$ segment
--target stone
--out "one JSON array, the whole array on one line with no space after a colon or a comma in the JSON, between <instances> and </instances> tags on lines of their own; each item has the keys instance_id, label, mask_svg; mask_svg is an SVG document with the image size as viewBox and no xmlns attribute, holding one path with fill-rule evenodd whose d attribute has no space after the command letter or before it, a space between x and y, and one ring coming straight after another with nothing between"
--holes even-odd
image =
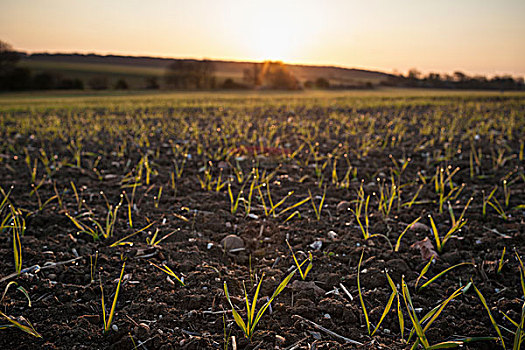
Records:
<instances>
[{"instance_id":1,"label":"stone","mask_svg":"<svg viewBox=\"0 0 525 350\"><path fill-rule=\"evenodd\" d=\"M243 239L236 235L232 234L230 234L222 239L221 242L221 247L222 247L227 251L236 250L234 249L244 248L244 243Z\"/></svg>"}]
</instances>

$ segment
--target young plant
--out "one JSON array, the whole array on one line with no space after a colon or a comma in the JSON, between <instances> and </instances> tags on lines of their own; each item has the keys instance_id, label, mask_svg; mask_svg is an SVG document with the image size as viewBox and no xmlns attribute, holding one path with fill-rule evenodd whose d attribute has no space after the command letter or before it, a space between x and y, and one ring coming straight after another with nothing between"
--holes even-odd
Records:
<instances>
[{"instance_id":1,"label":"young plant","mask_svg":"<svg viewBox=\"0 0 525 350\"><path fill-rule=\"evenodd\" d=\"M502 252L501 257L499 260L497 271L497 273L498 275L501 271L503 267L504 263L504 259L506 251L506 247L504 247Z\"/></svg>"},{"instance_id":2,"label":"young plant","mask_svg":"<svg viewBox=\"0 0 525 350\"><path fill-rule=\"evenodd\" d=\"M125 265L125 261L122 266L121 274L120 275L112 304L108 317L106 317L106 310L105 303L104 292L101 279L100 278L101 300L103 316L104 332L105 334L110 330L116 309L117 302L123 277Z\"/></svg>"},{"instance_id":3,"label":"young plant","mask_svg":"<svg viewBox=\"0 0 525 350\"><path fill-rule=\"evenodd\" d=\"M492 315L489 307L484 296L482 294L477 288L474 284L472 284L482 304L487 311L488 314L491 322L493 326L496 331L504 349L506 348L505 345L504 340L499 327L498 326L493 316Z\"/></svg>"},{"instance_id":4,"label":"young plant","mask_svg":"<svg viewBox=\"0 0 525 350\"><path fill-rule=\"evenodd\" d=\"M294 270L282 281L272 295L262 307L255 314L257 301L258 301L260 288L263 282L264 274L262 275L257 287L253 298L251 304L250 304L244 281L243 285L246 304L246 314L247 320L246 323L235 309L228 292L227 283L224 281L224 289L225 295L232 309L233 316L236 323L242 330L247 339L251 340L255 332L255 329L261 318L274 300L286 287L297 270Z\"/></svg>"},{"instance_id":5,"label":"young plant","mask_svg":"<svg viewBox=\"0 0 525 350\"><path fill-rule=\"evenodd\" d=\"M21 216L20 211L15 209L12 205L10 205L11 213L11 228L13 235L13 250L14 258L15 272L20 275L22 268L22 246L20 237L24 235L25 229L25 220Z\"/></svg>"},{"instance_id":6,"label":"young plant","mask_svg":"<svg viewBox=\"0 0 525 350\"><path fill-rule=\"evenodd\" d=\"M166 265L159 266L155 264L150 261L150 264L167 274L172 277L176 279L181 286L185 286L184 279L179 277Z\"/></svg>"},{"instance_id":7,"label":"young plant","mask_svg":"<svg viewBox=\"0 0 525 350\"><path fill-rule=\"evenodd\" d=\"M317 220L318 221L320 221L321 215L321 213L325 199L326 195L326 187L325 185L324 189L319 206L320 207L316 207L315 203L314 198L311 193L309 189L308 190L309 196L311 200L312 206L314 210Z\"/></svg>"},{"instance_id":8,"label":"young plant","mask_svg":"<svg viewBox=\"0 0 525 350\"><path fill-rule=\"evenodd\" d=\"M395 252L398 252L400 247L401 241L402 238L409 229L421 219L421 217L418 217L418 218L408 225L407 226L400 235L397 240L397 242L394 249Z\"/></svg>"},{"instance_id":9,"label":"young plant","mask_svg":"<svg viewBox=\"0 0 525 350\"><path fill-rule=\"evenodd\" d=\"M469 205L473 198L470 198L465 207L460 217L456 220L452 210L451 212L452 226L442 239L440 238L438 230L433 219L431 215L429 215L429 219L431 224L431 229L435 239L438 252L441 253L446 242L451 238L453 234L461 230L462 227L467 223L467 219L463 218L466 211Z\"/></svg>"},{"instance_id":10,"label":"young plant","mask_svg":"<svg viewBox=\"0 0 525 350\"><path fill-rule=\"evenodd\" d=\"M384 310L381 317L379 321L373 330L371 330L371 325L361 289L360 280L360 273L363 255L364 255L364 250L363 250L359 261L358 268L357 285L358 283L358 292L361 305L365 319L369 336L372 336L376 333L384 319L389 312L392 306L395 297L398 296L397 288L395 286L388 273L386 273L387 279L392 289L392 292L388 300ZM400 310L398 309L398 316L400 321L400 325L404 324L403 323L402 318L402 313L399 312Z\"/></svg>"},{"instance_id":11,"label":"young plant","mask_svg":"<svg viewBox=\"0 0 525 350\"><path fill-rule=\"evenodd\" d=\"M313 258L311 252L309 252L309 254L308 258L303 261L300 265L295 255L291 246L288 241L287 239L286 242L291 252L294 261L300 274L301 278L304 281L306 279L307 275L312 268L313 266ZM303 273L302 267L307 261L309 262L304 272Z\"/></svg>"},{"instance_id":12,"label":"young plant","mask_svg":"<svg viewBox=\"0 0 525 350\"><path fill-rule=\"evenodd\" d=\"M38 338L41 338L41 335L37 332L33 326L28 320L21 316L16 318L5 314L0 310L0 315L11 323L8 325L0 325L0 329L10 327L15 327L21 330ZM24 295L28 301L28 306L31 307L31 300L29 295L27 291L21 286L17 286L17 285L17 282L11 281L6 286L2 295L0 299L0 304L3 301L8 291L11 286L16 286L18 291L24 294Z\"/></svg>"}]
</instances>

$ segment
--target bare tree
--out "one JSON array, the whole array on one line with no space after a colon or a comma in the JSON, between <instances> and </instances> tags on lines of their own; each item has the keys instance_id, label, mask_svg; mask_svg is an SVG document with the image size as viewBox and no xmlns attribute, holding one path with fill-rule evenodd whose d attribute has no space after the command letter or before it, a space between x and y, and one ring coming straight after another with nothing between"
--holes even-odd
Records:
<instances>
[{"instance_id":1,"label":"bare tree","mask_svg":"<svg viewBox=\"0 0 525 350\"><path fill-rule=\"evenodd\" d=\"M15 51L11 45L7 43L0 40L0 73L5 73L13 69L20 58L20 55Z\"/></svg>"}]
</instances>

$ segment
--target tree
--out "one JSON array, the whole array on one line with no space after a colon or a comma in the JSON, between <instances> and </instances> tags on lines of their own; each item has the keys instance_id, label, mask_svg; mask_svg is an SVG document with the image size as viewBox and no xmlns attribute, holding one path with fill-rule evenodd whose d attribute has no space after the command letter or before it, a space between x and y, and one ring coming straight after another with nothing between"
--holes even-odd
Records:
<instances>
[{"instance_id":1,"label":"tree","mask_svg":"<svg viewBox=\"0 0 525 350\"><path fill-rule=\"evenodd\" d=\"M255 87L260 86L262 82L261 79L261 66L263 66L259 63L252 63L254 64L250 67L252 68L247 68L243 70L243 81L246 83Z\"/></svg>"},{"instance_id":2,"label":"tree","mask_svg":"<svg viewBox=\"0 0 525 350\"><path fill-rule=\"evenodd\" d=\"M127 81L124 79L120 79L116 82L115 86L115 90L127 90L129 87Z\"/></svg>"},{"instance_id":3,"label":"tree","mask_svg":"<svg viewBox=\"0 0 525 350\"><path fill-rule=\"evenodd\" d=\"M319 89L328 89L330 86L330 84L328 80L322 77L320 77L316 79L315 86Z\"/></svg>"},{"instance_id":4,"label":"tree","mask_svg":"<svg viewBox=\"0 0 525 350\"><path fill-rule=\"evenodd\" d=\"M11 45L7 43L0 40L0 74L4 74L14 69L16 65L20 59L20 55L15 51Z\"/></svg>"},{"instance_id":5,"label":"tree","mask_svg":"<svg viewBox=\"0 0 525 350\"><path fill-rule=\"evenodd\" d=\"M89 87L94 90L104 90L108 89L108 80L106 76L96 76L92 78L88 81L88 83Z\"/></svg>"},{"instance_id":6,"label":"tree","mask_svg":"<svg viewBox=\"0 0 525 350\"><path fill-rule=\"evenodd\" d=\"M411 68L408 72L407 78L411 80L418 80L420 78L421 74L421 72L414 68Z\"/></svg>"},{"instance_id":7,"label":"tree","mask_svg":"<svg viewBox=\"0 0 525 350\"><path fill-rule=\"evenodd\" d=\"M289 90L297 90L301 88L298 81L292 73L286 67L283 62L277 61L264 61L261 72L261 80L263 84L266 88L274 89Z\"/></svg>"},{"instance_id":8,"label":"tree","mask_svg":"<svg viewBox=\"0 0 525 350\"><path fill-rule=\"evenodd\" d=\"M171 87L177 89L188 89L192 90L197 89L211 89L215 88L215 66L212 61L206 60L197 61L191 60L175 60L168 68L165 75L166 84Z\"/></svg>"},{"instance_id":9,"label":"tree","mask_svg":"<svg viewBox=\"0 0 525 350\"><path fill-rule=\"evenodd\" d=\"M157 77L149 77L147 78L146 79L146 89L159 89L160 87L157 80Z\"/></svg>"}]
</instances>

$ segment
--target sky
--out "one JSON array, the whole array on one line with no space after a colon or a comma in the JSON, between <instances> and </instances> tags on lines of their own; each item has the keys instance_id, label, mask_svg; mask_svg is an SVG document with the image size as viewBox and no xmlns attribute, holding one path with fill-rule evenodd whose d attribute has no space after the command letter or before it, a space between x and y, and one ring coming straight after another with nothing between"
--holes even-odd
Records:
<instances>
[{"instance_id":1,"label":"sky","mask_svg":"<svg viewBox=\"0 0 525 350\"><path fill-rule=\"evenodd\" d=\"M199 58L258 61L269 59L301 64L332 65L403 73L413 67L425 73L432 72L450 73L460 70L469 74L525 76L525 0L358 0L193 0L189 1L169 0L0 0L0 40L10 43L16 49L31 52L71 52L134 55L183 58Z\"/></svg>"}]
</instances>

